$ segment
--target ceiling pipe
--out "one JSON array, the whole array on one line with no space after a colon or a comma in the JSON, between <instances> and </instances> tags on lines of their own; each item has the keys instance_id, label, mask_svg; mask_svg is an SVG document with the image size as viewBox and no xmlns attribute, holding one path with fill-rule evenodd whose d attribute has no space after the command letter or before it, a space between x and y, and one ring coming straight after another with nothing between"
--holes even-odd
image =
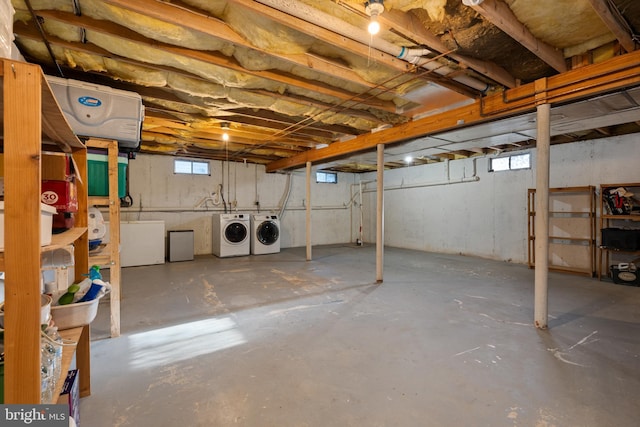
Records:
<instances>
[{"instance_id":1,"label":"ceiling pipe","mask_svg":"<svg viewBox=\"0 0 640 427\"><path fill-rule=\"evenodd\" d=\"M51 45L43 28L40 21L40 17L37 15L32 6L30 0L25 0L25 3L36 26L41 36L47 50L52 61L56 67L60 77L64 78L65 76L57 59L52 49Z\"/></svg>"},{"instance_id":2,"label":"ceiling pipe","mask_svg":"<svg viewBox=\"0 0 640 427\"><path fill-rule=\"evenodd\" d=\"M295 0L256 0L257 2L265 5L341 35L401 59L417 66L434 72L444 77L455 71L453 69L422 57L431 52L427 49L412 49L397 46L379 37L373 38L367 31L354 26L333 16ZM484 93L490 88L488 84L467 75L458 75L450 79ZM424 63L419 62L424 58Z\"/></svg>"}]
</instances>

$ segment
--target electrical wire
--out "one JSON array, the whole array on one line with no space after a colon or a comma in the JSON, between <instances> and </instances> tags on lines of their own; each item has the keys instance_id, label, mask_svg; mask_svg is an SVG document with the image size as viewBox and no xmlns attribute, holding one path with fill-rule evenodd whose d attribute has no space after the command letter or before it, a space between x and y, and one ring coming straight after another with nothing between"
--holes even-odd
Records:
<instances>
[{"instance_id":1,"label":"electrical wire","mask_svg":"<svg viewBox=\"0 0 640 427\"><path fill-rule=\"evenodd\" d=\"M312 125L318 122L317 118L329 112L336 114L362 104L366 101L374 98L391 91L404 84L421 78L434 72L437 68L419 73L415 74L413 78L401 81L394 85L387 87L387 84L408 74L413 74L417 68L421 68L426 64L451 54L455 50L451 50L413 65L410 69L390 78L360 94L355 95L306 118L283 129L278 131L269 137L264 143L243 149L232 155L232 159L239 157L248 152L249 148L252 150L263 147L274 141L279 137L283 137ZM382 88L380 92L374 94L373 91ZM354 104L344 105L352 101Z\"/></svg>"}]
</instances>

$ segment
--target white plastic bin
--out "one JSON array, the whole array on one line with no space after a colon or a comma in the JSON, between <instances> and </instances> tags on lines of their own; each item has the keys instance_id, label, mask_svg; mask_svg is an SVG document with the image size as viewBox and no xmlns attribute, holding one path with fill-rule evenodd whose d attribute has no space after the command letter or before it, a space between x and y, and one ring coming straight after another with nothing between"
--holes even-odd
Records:
<instances>
[{"instance_id":1,"label":"white plastic bin","mask_svg":"<svg viewBox=\"0 0 640 427\"><path fill-rule=\"evenodd\" d=\"M57 212L54 207L41 203L41 221L40 240L41 246L45 246L51 244L52 233L53 215ZM4 250L4 201L0 201L0 250Z\"/></svg>"}]
</instances>

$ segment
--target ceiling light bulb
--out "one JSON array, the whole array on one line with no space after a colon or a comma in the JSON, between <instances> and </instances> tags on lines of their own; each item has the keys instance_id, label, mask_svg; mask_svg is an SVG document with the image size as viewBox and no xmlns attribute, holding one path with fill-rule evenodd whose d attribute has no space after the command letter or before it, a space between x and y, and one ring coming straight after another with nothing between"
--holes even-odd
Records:
<instances>
[{"instance_id":1,"label":"ceiling light bulb","mask_svg":"<svg viewBox=\"0 0 640 427\"><path fill-rule=\"evenodd\" d=\"M380 30L380 25L378 21L377 20L377 14L371 16L371 20L368 26L368 32L372 35L376 35Z\"/></svg>"},{"instance_id":2,"label":"ceiling light bulb","mask_svg":"<svg viewBox=\"0 0 640 427\"><path fill-rule=\"evenodd\" d=\"M380 25L377 19L380 14L385 11L384 7L383 0L370 0L365 3L365 11L371 18L368 28L368 32L372 35L377 34L380 30Z\"/></svg>"},{"instance_id":3,"label":"ceiling light bulb","mask_svg":"<svg viewBox=\"0 0 640 427\"><path fill-rule=\"evenodd\" d=\"M227 131L230 129L229 123L227 122L222 122L221 121L220 126L223 131L222 138L225 142L229 140L229 135Z\"/></svg>"},{"instance_id":4,"label":"ceiling light bulb","mask_svg":"<svg viewBox=\"0 0 640 427\"><path fill-rule=\"evenodd\" d=\"M411 164L413 160L412 156L406 156L404 160L405 160L405 163L410 164Z\"/></svg>"}]
</instances>

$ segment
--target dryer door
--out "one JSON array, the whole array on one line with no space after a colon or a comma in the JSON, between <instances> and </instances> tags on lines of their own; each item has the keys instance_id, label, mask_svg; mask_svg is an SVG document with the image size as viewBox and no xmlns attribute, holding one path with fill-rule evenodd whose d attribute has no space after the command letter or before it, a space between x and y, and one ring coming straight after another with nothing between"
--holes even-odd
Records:
<instances>
[{"instance_id":1,"label":"dryer door","mask_svg":"<svg viewBox=\"0 0 640 427\"><path fill-rule=\"evenodd\" d=\"M234 244L238 244L244 242L247 237L248 231L246 225L240 222L231 222L225 227L224 232L225 240L229 243Z\"/></svg>"},{"instance_id":2,"label":"dryer door","mask_svg":"<svg viewBox=\"0 0 640 427\"><path fill-rule=\"evenodd\" d=\"M265 221L260 223L256 230L256 236L259 242L265 245L271 245L277 242L279 235L279 229L277 225L274 221Z\"/></svg>"}]
</instances>

